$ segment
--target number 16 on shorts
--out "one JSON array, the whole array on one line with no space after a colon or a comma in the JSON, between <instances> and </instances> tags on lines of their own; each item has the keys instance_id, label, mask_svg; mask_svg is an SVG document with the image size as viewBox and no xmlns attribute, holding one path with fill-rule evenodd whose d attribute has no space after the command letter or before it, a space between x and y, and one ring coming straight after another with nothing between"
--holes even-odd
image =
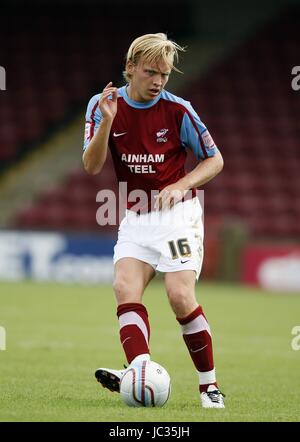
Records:
<instances>
[{"instance_id":1,"label":"number 16 on shorts","mask_svg":"<svg viewBox=\"0 0 300 442\"><path fill-rule=\"evenodd\" d=\"M176 241L168 241L169 248L171 253L172 259L177 259L180 257L190 257L191 255L191 249L188 243L188 239L186 238L181 238Z\"/></svg>"}]
</instances>

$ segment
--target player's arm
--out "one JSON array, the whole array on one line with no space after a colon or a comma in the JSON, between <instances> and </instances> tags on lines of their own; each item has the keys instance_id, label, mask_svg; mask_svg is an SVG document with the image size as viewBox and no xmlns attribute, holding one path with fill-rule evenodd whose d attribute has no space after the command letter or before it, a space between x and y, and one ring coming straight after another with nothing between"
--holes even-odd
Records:
<instances>
[{"instance_id":1,"label":"player's arm","mask_svg":"<svg viewBox=\"0 0 300 442\"><path fill-rule=\"evenodd\" d=\"M198 115L189 103L186 103L186 112L183 117L181 126L180 137L183 146L192 150L195 155L200 161L197 166L177 183L186 190L203 186L206 183L216 176L223 169L224 163L222 156L215 143L206 126L200 119Z\"/></svg>"},{"instance_id":2,"label":"player's arm","mask_svg":"<svg viewBox=\"0 0 300 442\"><path fill-rule=\"evenodd\" d=\"M207 158L201 162L190 172L184 177L177 182L182 187L187 190L194 188L200 187L209 181L213 178L220 173L223 168L224 164L223 158L219 150L211 157Z\"/></svg>"},{"instance_id":3,"label":"player's arm","mask_svg":"<svg viewBox=\"0 0 300 442\"><path fill-rule=\"evenodd\" d=\"M158 210L171 207L183 198L190 189L200 187L216 176L223 168L224 162L221 154L218 150L213 157L207 158L198 164L192 171L172 185L166 186L159 194L156 198L155 209Z\"/></svg>"},{"instance_id":4,"label":"player's arm","mask_svg":"<svg viewBox=\"0 0 300 442\"><path fill-rule=\"evenodd\" d=\"M196 167L192 171L172 185L166 186L159 194L156 201L155 208L160 209L167 208L181 200L190 189L200 187L216 176L223 168L224 162L221 154L217 148L208 130L192 107L187 102L188 108L183 117L180 134L181 141L183 146L191 149L200 161Z\"/></svg>"},{"instance_id":5,"label":"player's arm","mask_svg":"<svg viewBox=\"0 0 300 442\"><path fill-rule=\"evenodd\" d=\"M110 132L113 121L117 112L117 88L113 87L111 81L104 89L99 99L98 106L102 117L97 130L92 138L86 147L82 157L85 170L90 174L94 175L100 172L106 159ZM94 120L91 124L95 124Z\"/></svg>"}]
</instances>

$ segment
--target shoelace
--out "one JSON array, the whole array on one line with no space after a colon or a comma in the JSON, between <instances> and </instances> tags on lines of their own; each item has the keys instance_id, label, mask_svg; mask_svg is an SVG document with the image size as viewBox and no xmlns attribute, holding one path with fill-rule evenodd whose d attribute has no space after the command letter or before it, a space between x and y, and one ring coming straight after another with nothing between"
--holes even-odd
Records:
<instances>
[{"instance_id":1,"label":"shoelace","mask_svg":"<svg viewBox=\"0 0 300 442\"><path fill-rule=\"evenodd\" d=\"M208 397L210 398L212 402L215 402L219 403L220 401L220 396L225 397L225 393L224 395L220 390L216 389L216 390L209 392L207 392Z\"/></svg>"}]
</instances>

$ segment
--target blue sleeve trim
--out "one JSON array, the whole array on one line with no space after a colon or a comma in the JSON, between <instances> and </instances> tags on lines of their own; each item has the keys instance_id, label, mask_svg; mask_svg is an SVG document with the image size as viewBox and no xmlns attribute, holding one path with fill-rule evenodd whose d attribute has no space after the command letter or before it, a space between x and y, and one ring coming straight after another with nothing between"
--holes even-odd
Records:
<instances>
[{"instance_id":1,"label":"blue sleeve trim","mask_svg":"<svg viewBox=\"0 0 300 442\"><path fill-rule=\"evenodd\" d=\"M190 102L187 101L164 90L162 94L163 99L180 104L185 110L181 124L180 135L181 141L184 147L191 149L199 160L214 156L218 150L212 138L209 133L207 128L193 108Z\"/></svg>"},{"instance_id":2,"label":"blue sleeve trim","mask_svg":"<svg viewBox=\"0 0 300 442\"><path fill-rule=\"evenodd\" d=\"M88 104L86 113L85 118L85 128L84 141L83 150L85 150L88 146L90 142L98 128L102 119L102 115L100 110L98 106L98 102L101 94L98 94L93 96L90 100Z\"/></svg>"},{"instance_id":3,"label":"blue sleeve trim","mask_svg":"<svg viewBox=\"0 0 300 442\"><path fill-rule=\"evenodd\" d=\"M180 135L181 141L184 147L189 148L193 151L197 159L202 160L206 158L214 156L217 151L217 148L205 125L201 121L197 115L197 119L192 116L189 112L186 112L183 117L181 126Z\"/></svg>"}]
</instances>

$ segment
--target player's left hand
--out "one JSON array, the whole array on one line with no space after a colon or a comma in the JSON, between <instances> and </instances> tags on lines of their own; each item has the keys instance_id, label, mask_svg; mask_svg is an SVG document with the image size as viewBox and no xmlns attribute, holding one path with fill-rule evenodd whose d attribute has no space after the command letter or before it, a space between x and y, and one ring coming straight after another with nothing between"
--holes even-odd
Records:
<instances>
[{"instance_id":1,"label":"player's left hand","mask_svg":"<svg viewBox=\"0 0 300 442\"><path fill-rule=\"evenodd\" d=\"M174 184L167 186L156 196L155 195L156 200L155 203L154 208L156 211L163 210L167 210L171 208L177 203L182 200L188 191L189 190L184 188L178 183L174 183Z\"/></svg>"}]
</instances>

